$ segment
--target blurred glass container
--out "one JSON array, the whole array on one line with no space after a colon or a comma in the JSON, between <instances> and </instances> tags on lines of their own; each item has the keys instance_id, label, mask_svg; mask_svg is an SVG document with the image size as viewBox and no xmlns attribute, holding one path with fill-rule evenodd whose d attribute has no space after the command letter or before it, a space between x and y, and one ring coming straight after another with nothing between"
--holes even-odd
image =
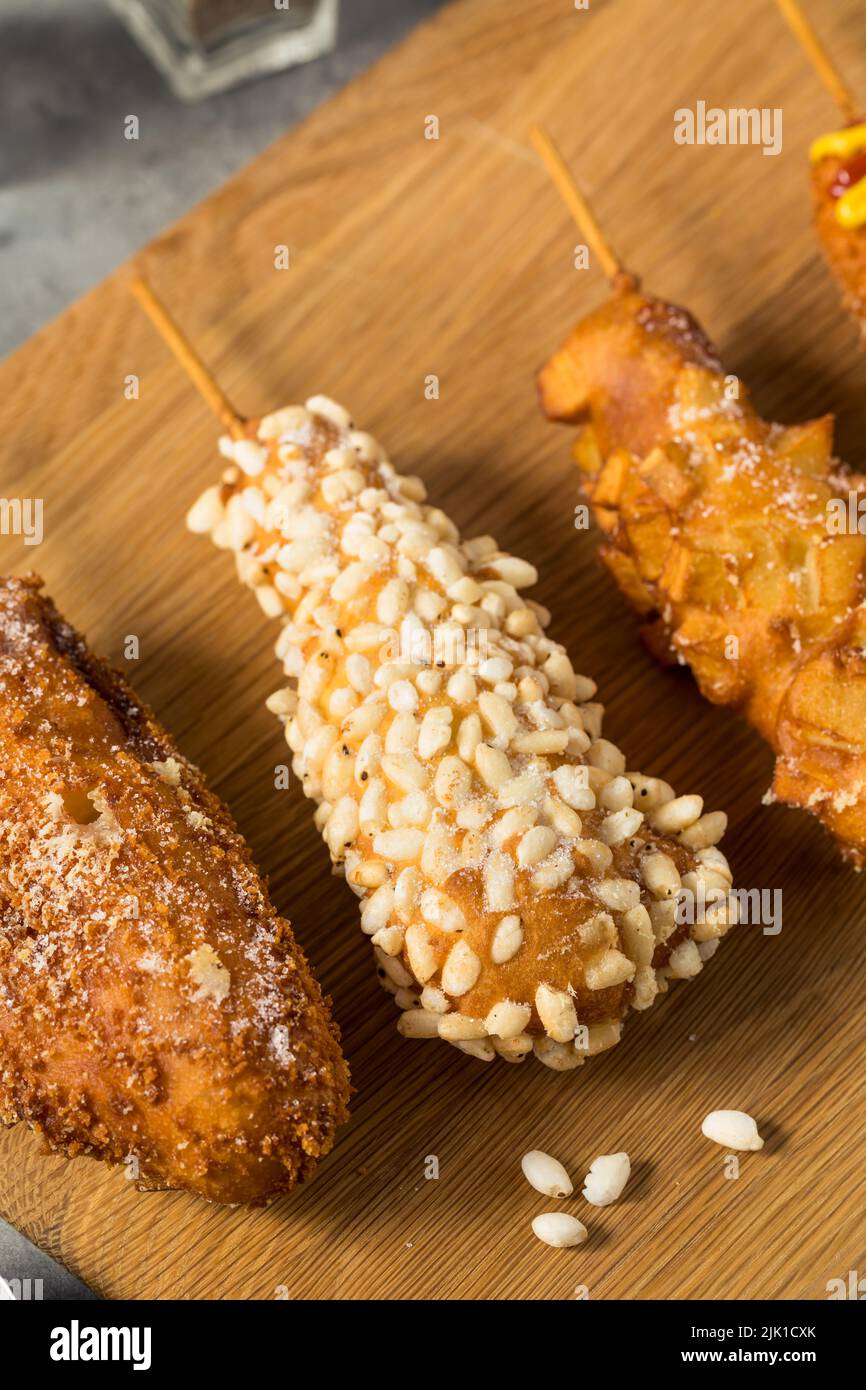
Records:
<instances>
[{"instance_id":1,"label":"blurred glass container","mask_svg":"<svg viewBox=\"0 0 866 1390\"><path fill-rule=\"evenodd\" d=\"M168 81L176 94L186 101L196 101L258 76L311 60L333 49L336 41L339 0L108 0L109 7L119 16Z\"/></svg>"}]
</instances>

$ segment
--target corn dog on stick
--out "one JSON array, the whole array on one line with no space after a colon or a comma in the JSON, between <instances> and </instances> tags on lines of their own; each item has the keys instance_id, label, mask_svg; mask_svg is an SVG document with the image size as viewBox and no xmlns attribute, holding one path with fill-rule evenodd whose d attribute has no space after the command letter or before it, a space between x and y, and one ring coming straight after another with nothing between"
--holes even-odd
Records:
<instances>
[{"instance_id":1,"label":"corn dog on stick","mask_svg":"<svg viewBox=\"0 0 866 1390\"><path fill-rule=\"evenodd\" d=\"M53 1150L121 1163L147 1188L184 1188L219 1203L260 1203L307 1177L333 1144L335 1127L346 1118L348 1075L328 1008L286 921L278 916L228 811L118 674L92 654L31 578L0 581L0 1121L30 1123Z\"/></svg>"},{"instance_id":2,"label":"corn dog on stick","mask_svg":"<svg viewBox=\"0 0 866 1390\"><path fill-rule=\"evenodd\" d=\"M759 419L741 382L726 374L713 347L688 312L637 291L635 278L619 275L608 303L579 323L538 375L542 407L549 418L580 426L574 451L586 495L603 535L601 556L631 604L648 620L647 637L657 656L689 664L705 697L737 708L769 742L777 756L771 798L806 808L835 835L845 856L859 868L866 853L866 617L864 586L866 537L858 528L858 497L866 492L866 479L844 473L832 456L832 419L827 417L787 429ZM544 135L535 144L546 155Z\"/></svg>"},{"instance_id":3,"label":"corn dog on stick","mask_svg":"<svg viewBox=\"0 0 866 1390\"><path fill-rule=\"evenodd\" d=\"M826 260L840 287L845 306L866 334L866 129L862 109L797 0L777 0L781 12L823 84L838 107L843 121L843 128L818 137L810 148L812 196L816 229Z\"/></svg>"},{"instance_id":4,"label":"corn dog on stick","mask_svg":"<svg viewBox=\"0 0 866 1390\"><path fill-rule=\"evenodd\" d=\"M602 710L593 681L575 672L564 649L544 635L549 614L522 594L538 578L532 565L505 553L487 535L464 541L445 512L427 504L420 479L400 476L371 435L355 429L346 410L323 396L246 425L246 437L219 441L227 462L221 483L206 491L189 512L189 526L235 554L239 578L253 590L265 615L283 623L276 649L289 681L268 703L284 724L295 772L318 807L315 818L331 854L362 901L361 926L372 940L384 981L401 1007L400 1031L411 1037L439 1036L480 1059L522 1060L530 1051L554 1069L568 1069L616 1042L628 1008L646 1009L669 979L695 975L732 919L727 862L715 846L726 825L723 813L705 813L699 795L676 796L667 782L628 771L625 756L601 734ZM697 921L677 924L676 895L683 885L697 893ZM710 904L700 902L699 885L710 891Z\"/></svg>"}]
</instances>

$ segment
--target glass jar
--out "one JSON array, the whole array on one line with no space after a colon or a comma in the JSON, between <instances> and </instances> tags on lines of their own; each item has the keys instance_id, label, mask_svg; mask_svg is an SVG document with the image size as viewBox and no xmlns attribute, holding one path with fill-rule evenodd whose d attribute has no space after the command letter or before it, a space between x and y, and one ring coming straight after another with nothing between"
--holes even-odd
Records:
<instances>
[{"instance_id":1,"label":"glass jar","mask_svg":"<svg viewBox=\"0 0 866 1390\"><path fill-rule=\"evenodd\" d=\"M255 77L313 59L333 49L336 41L339 0L108 0L109 7L119 16L180 97L192 102Z\"/></svg>"}]
</instances>

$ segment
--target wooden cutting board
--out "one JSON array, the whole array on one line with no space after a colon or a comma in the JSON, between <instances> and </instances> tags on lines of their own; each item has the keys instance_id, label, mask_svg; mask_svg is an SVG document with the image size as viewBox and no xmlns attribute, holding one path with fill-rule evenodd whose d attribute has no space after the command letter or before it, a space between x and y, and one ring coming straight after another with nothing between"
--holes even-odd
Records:
<instances>
[{"instance_id":1,"label":"wooden cutting board","mask_svg":"<svg viewBox=\"0 0 866 1390\"><path fill-rule=\"evenodd\" d=\"M231 806L335 1005L356 1087L352 1122L311 1186L265 1211L219 1210L181 1194L138 1195L118 1171L43 1155L23 1126L0 1136L0 1212L106 1296L140 1298L572 1298L585 1286L591 1298L825 1297L827 1280L866 1270L860 1179L866 1166L864 1013L866 888L806 816L760 805L772 771L769 751L730 715L702 703L687 673L658 670L595 556L593 537L571 525L577 490L567 431L545 424L536 407L533 370L605 289L598 271L574 269L575 232L525 140L530 120L546 122L579 172L615 244L654 290L693 307L765 412L786 421L836 410L840 455L861 466L866 366L811 237L806 144L836 116L770 3L659 5L652 0L593 0L588 12L548 0L465 0L450 7L150 246L139 260L245 412L256 413L321 390L342 399L470 534L485 530L541 568L540 594L579 667L599 679L610 736L624 744L631 763L730 811L726 848L741 886L783 890L784 930L775 938L741 927L704 974L629 1023L623 1044L574 1073L482 1064L440 1044L399 1039L392 1002L378 987L351 893L330 871L303 797L274 789L273 770L286 751L263 699L278 682L270 628L222 555L184 532L184 509L216 471L214 423L128 295L122 268L2 366L3 495L44 497L45 542L37 549L3 537L3 569L38 568L63 611L122 667ZM595 1155L627 1148L635 1170L623 1201L603 1211L567 1202L592 1230L584 1248L555 1252L534 1240L528 1223L550 1204L523 1181L518 1159L531 1146L557 1154L579 1182ZM784 150L773 159L754 147L682 147L673 142L674 109L696 104L784 108ZM720 1106L753 1112L769 1142L727 1179L724 1152L700 1137L703 1114ZM856 0L811 6L855 89L866 93L866 40ZM129 151L129 178L155 179L144 135ZM124 638L139 636L140 660L124 662ZM440 377L440 399L424 399L427 375ZM140 399L124 398L127 375L140 377ZM423 138L427 116L439 117L439 140ZM279 245L290 247L290 269L274 268ZM439 1179L424 1177L427 1156L438 1157Z\"/></svg>"}]
</instances>

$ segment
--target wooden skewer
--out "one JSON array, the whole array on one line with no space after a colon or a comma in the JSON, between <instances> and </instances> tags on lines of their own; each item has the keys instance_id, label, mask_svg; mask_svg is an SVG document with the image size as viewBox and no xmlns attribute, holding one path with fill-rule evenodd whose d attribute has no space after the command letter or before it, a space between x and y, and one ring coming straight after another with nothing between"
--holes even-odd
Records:
<instances>
[{"instance_id":1,"label":"wooden skewer","mask_svg":"<svg viewBox=\"0 0 866 1390\"><path fill-rule=\"evenodd\" d=\"M542 126L534 125L529 130L529 137L576 223L592 249L609 281L617 288L622 288L625 284L633 286L637 283L636 278L627 272L602 231L590 205L549 134Z\"/></svg>"},{"instance_id":2,"label":"wooden skewer","mask_svg":"<svg viewBox=\"0 0 866 1390\"><path fill-rule=\"evenodd\" d=\"M139 275L130 282L130 289L167 345L229 434L237 440L246 436L246 422L233 406L214 377L192 345L148 283Z\"/></svg>"},{"instance_id":3,"label":"wooden skewer","mask_svg":"<svg viewBox=\"0 0 866 1390\"><path fill-rule=\"evenodd\" d=\"M795 37L797 38L824 85L838 106L847 123L859 120L860 111L852 93L802 9L797 0L777 0L778 6Z\"/></svg>"}]
</instances>

